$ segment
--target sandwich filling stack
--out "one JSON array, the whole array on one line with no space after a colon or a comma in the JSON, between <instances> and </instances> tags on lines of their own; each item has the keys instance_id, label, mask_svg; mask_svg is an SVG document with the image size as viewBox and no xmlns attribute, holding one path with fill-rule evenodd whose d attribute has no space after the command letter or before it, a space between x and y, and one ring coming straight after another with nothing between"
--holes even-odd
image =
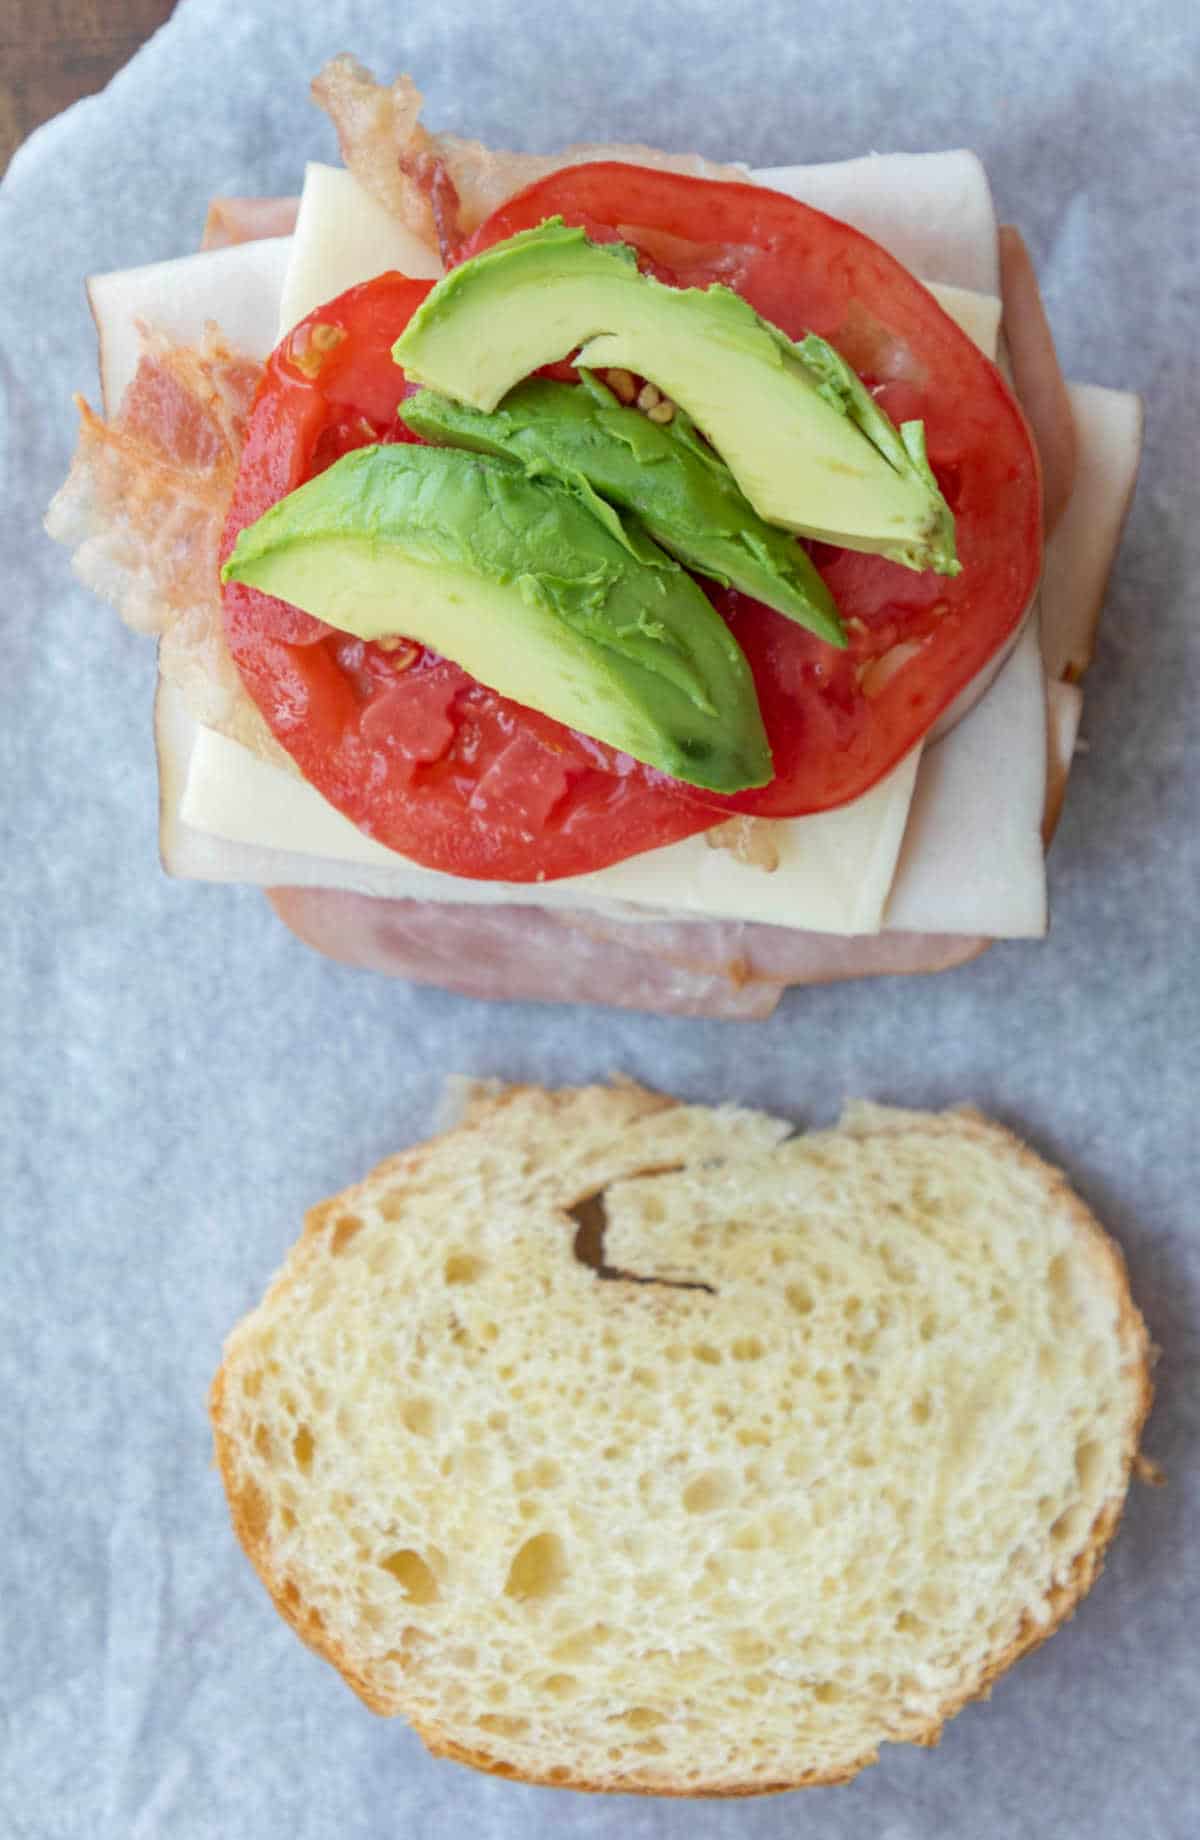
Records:
<instances>
[{"instance_id":1,"label":"sandwich filling stack","mask_svg":"<svg viewBox=\"0 0 1200 1840\"><path fill-rule=\"evenodd\" d=\"M383 89L343 58L315 86L338 126L346 168L310 166L299 201L218 200L202 253L92 280L106 420L86 411L78 456L48 518L82 575L158 641L162 860L179 876L262 883L299 933L336 956L483 994L560 996L733 1016L767 1014L786 983L959 963L993 938L1034 938L1046 930L1045 851L1074 747L1096 619L1137 466L1140 410L1124 393L1063 384L1020 238L998 230L979 164L967 154L892 156L753 174L626 149L589 149L534 163L426 133L411 84ZM787 392L834 426L829 473L861 471L890 496L886 519L795 484L800 437L772 442ZM690 469L720 505L684 538L656 482ZM594 485L597 429L633 454L634 510L608 473ZM475 582L490 570L486 615L453 627L454 581ZM546 326L585 268L583 316ZM550 705L582 658L587 682L569 706ZM551 424L575 441L569 465L546 447ZM849 292L811 275L857 262ZM518 549L480 556L493 525ZM1007 366L1032 436L992 364ZM395 575L398 492L407 574ZM544 661L568 632L570 670ZM559 552L530 539L550 518Z\"/></svg>"}]
</instances>

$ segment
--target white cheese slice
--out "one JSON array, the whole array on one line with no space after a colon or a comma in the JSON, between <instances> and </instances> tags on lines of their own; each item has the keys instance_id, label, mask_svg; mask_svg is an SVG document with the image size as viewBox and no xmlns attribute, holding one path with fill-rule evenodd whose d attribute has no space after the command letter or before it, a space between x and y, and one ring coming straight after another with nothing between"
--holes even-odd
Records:
<instances>
[{"instance_id":1,"label":"white cheese slice","mask_svg":"<svg viewBox=\"0 0 1200 1840\"><path fill-rule=\"evenodd\" d=\"M907 268L927 281L994 295L999 293L996 216L985 171L974 153L958 150L937 153L872 155L821 165L797 165L758 170L751 177L858 228L888 250Z\"/></svg>"},{"instance_id":2,"label":"white cheese slice","mask_svg":"<svg viewBox=\"0 0 1200 1840\"><path fill-rule=\"evenodd\" d=\"M1067 386L1077 433L1078 453L1075 489L1045 557L1044 580L1046 614L1042 632L1044 666L1050 681L1082 674L1090 660L1097 617L1135 484L1142 442L1143 409L1137 395L1089 385Z\"/></svg>"},{"instance_id":3,"label":"white cheese slice","mask_svg":"<svg viewBox=\"0 0 1200 1840\"><path fill-rule=\"evenodd\" d=\"M998 296L934 282L927 282L928 289L948 315L993 362L998 360L1002 303Z\"/></svg>"},{"instance_id":4,"label":"white cheese slice","mask_svg":"<svg viewBox=\"0 0 1200 1840\"><path fill-rule=\"evenodd\" d=\"M886 928L918 932L985 933L994 937L1041 936L1047 925L1042 827L1046 786L1046 715L1037 621L1031 618L1001 673L965 721L926 750L886 911Z\"/></svg>"},{"instance_id":5,"label":"white cheese slice","mask_svg":"<svg viewBox=\"0 0 1200 1840\"><path fill-rule=\"evenodd\" d=\"M278 337L284 334L311 310L362 281L392 269L414 278L436 279L444 272L439 254L386 212L358 183L347 170L312 162L308 163L278 311Z\"/></svg>"},{"instance_id":6,"label":"white cheese slice","mask_svg":"<svg viewBox=\"0 0 1200 1840\"><path fill-rule=\"evenodd\" d=\"M203 334L206 322L215 321L228 341L251 357L265 359L277 341L280 295L291 259L290 238L272 238L198 253L154 264L90 277L85 286L98 333L102 398L106 416L114 414L137 368L141 347L140 322L176 342L196 342Z\"/></svg>"},{"instance_id":7,"label":"white cheese slice","mask_svg":"<svg viewBox=\"0 0 1200 1840\"><path fill-rule=\"evenodd\" d=\"M245 846L264 846L324 860L326 883L335 865L337 885L386 896L471 904L536 903L551 906L737 918L843 934L878 931L907 817L917 765L916 751L865 797L835 811L773 827L780 863L772 872L734 860L728 851L713 849L701 834L591 873L536 885L476 881L444 875L410 862L363 834L303 781L210 730L197 729L178 816L192 830Z\"/></svg>"}]
</instances>

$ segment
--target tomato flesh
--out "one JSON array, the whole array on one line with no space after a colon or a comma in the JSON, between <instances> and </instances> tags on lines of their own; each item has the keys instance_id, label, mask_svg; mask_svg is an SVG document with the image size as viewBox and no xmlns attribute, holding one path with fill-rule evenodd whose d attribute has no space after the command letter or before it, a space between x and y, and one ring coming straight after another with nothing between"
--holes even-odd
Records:
<instances>
[{"instance_id":1,"label":"tomato flesh","mask_svg":"<svg viewBox=\"0 0 1200 1840\"><path fill-rule=\"evenodd\" d=\"M457 666L418 646L365 643L245 584L228 583L222 592L227 640L246 686L275 734L316 789L365 832L427 867L470 878L533 881L580 873L683 838L713 823L712 813L665 775L480 685ZM390 354L392 344L432 285L389 273L352 290L311 313L269 357L252 417L221 549L224 560L240 531L283 496L352 448L383 440L413 439L395 414L405 383ZM397 608L397 634L403 631L403 608Z\"/></svg>"},{"instance_id":2,"label":"tomato flesh","mask_svg":"<svg viewBox=\"0 0 1200 1840\"><path fill-rule=\"evenodd\" d=\"M724 797L695 790L494 692L426 649L401 642L404 609L398 608L396 645L365 644L241 583L223 590L229 649L270 727L317 789L365 832L425 866L472 878L535 882L585 872L696 833L732 810L782 818L825 809L862 795L904 755L1017 628L1041 572L1040 481L1035 451L1019 410L997 372L911 276L866 237L790 199L755 186L704 181L606 162L555 173L504 204L463 247L463 258L557 214L600 239L633 242L645 267L672 286L729 285L794 338L813 330L843 350L894 420L923 419L930 462L955 515L961 575L915 574L883 559L822 545L808 546L836 599L851 641L843 653L746 595L704 585L748 655L773 753L776 774L769 786ZM405 384L390 347L432 285L388 273L310 313L267 361L221 550L275 501L352 448L377 441L414 439L395 415Z\"/></svg>"},{"instance_id":3,"label":"tomato flesh","mask_svg":"<svg viewBox=\"0 0 1200 1840\"><path fill-rule=\"evenodd\" d=\"M714 593L749 659L774 757L775 779L766 787L711 800L729 809L781 818L822 810L862 795L901 759L1019 626L1041 573L1040 476L1036 451L1020 410L999 373L921 285L884 250L857 231L782 194L749 184L708 182L612 162L564 169L500 206L463 248L463 260L556 214L596 236L617 234L652 254L656 274L680 287L729 286L794 339L815 331L845 355L894 421L923 419L929 461L955 516L960 575L917 574L883 558L819 545L809 547L836 600L851 642L844 655L745 595ZM900 645L915 648L893 675L873 667Z\"/></svg>"}]
</instances>

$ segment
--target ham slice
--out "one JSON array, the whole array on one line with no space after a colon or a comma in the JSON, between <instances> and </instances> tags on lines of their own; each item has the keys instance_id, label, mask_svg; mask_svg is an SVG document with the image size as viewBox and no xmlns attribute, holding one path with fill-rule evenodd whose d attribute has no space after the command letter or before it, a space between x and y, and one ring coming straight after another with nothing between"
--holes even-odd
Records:
<instances>
[{"instance_id":1,"label":"ham slice","mask_svg":"<svg viewBox=\"0 0 1200 1840\"><path fill-rule=\"evenodd\" d=\"M343 963L478 998L602 1004L659 1013L754 1021L771 1014L788 984L834 982L845 978L936 971L967 962L990 942L965 937L890 933L854 939L737 922L619 922L596 915L535 908L480 908L378 898L323 888L279 888L268 891L273 910L304 943Z\"/></svg>"},{"instance_id":2,"label":"ham slice","mask_svg":"<svg viewBox=\"0 0 1200 1840\"><path fill-rule=\"evenodd\" d=\"M244 442L246 422L262 366L231 350L212 328L197 347L173 345L159 335L147 334L138 367L117 415L105 423L80 399L80 441L67 479L49 507L45 523L49 534L72 549L75 573L135 630L159 637L159 676L183 691L195 719L222 732L266 758L291 764L244 689L225 645L218 577L218 545Z\"/></svg>"},{"instance_id":3,"label":"ham slice","mask_svg":"<svg viewBox=\"0 0 1200 1840\"><path fill-rule=\"evenodd\" d=\"M998 240L1003 311L1003 326L1014 387L1033 432L1043 469L1044 529L1048 538L1057 528L1071 496L1077 466L1077 437L1068 390L1058 362L1053 339L1030 255L1019 230L1009 224L1000 227Z\"/></svg>"},{"instance_id":4,"label":"ham slice","mask_svg":"<svg viewBox=\"0 0 1200 1840\"><path fill-rule=\"evenodd\" d=\"M294 229L299 202L298 196L274 197L213 197L210 202L199 248L204 251L265 239L289 236Z\"/></svg>"},{"instance_id":5,"label":"ham slice","mask_svg":"<svg viewBox=\"0 0 1200 1840\"><path fill-rule=\"evenodd\" d=\"M327 889L275 889L268 894L276 913L304 943L343 963L480 998L552 1002L593 1003L670 1014L756 1021L772 1013L783 984L681 962L668 954L642 949L636 939L562 924L562 917L534 907L494 909L384 900Z\"/></svg>"}]
</instances>

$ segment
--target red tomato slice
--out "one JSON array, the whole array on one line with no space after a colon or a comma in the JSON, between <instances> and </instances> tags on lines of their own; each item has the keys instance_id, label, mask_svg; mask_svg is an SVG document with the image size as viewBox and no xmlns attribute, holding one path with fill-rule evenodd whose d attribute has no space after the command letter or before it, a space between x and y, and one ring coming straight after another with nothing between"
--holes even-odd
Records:
<instances>
[{"instance_id":1,"label":"red tomato slice","mask_svg":"<svg viewBox=\"0 0 1200 1840\"><path fill-rule=\"evenodd\" d=\"M695 791L480 686L454 666L410 644L395 652L347 638L294 609L235 583L224 589L230 650L269 724L317 789L365 831L424 865L472 878L536 881L589 871L707 828L721 809L784 817L828 808L867 792L909 749L1018 626L1040 573L1040 484L1036 454L1019 410L996 371L913 278L880 248L849 228L774 192L605 163L555 173L502 206L465 245L464 257L552 215L637 245L646 267L670 284L731 286L793 337L812 329L840 347L895 419L923 418L931 463L956 517L960 577L917 574L880 559L817 545L812 553L835 594L851 640L841 653L743 594L710 590L750 659L777 771L769 787L724 798ZM268 361L225 534L223 556L244 524L351 447L382 439L411 439L393 411L405 387L389 348L431 285L388 274L313 312Z\"/></svg>"},{"instance_id":2,"label":"red tomato slice","mask_svg":"<svg viewBox=\"0 0 1200 1840\"><path fill-rule=\"evenodd\" d=\"M582 873L685 837L713 824L713 812L667 776L501 696L421 646L363 643L258 590L230 582L223 591L226 636L244 681L272 730L316 789L364 831L427 867L471 878L535 881ZM313 311L271 355L254 408L221 550L223 561L241 530L287 493L353 448L382 440L414 440L394 414L405 385L390 347L432 285L388 273Z\"/></svg>"},{"instance_id":3,"label":"red tomato slice","mask_svg":"<svg viewBox=\"0 0 1200 1840\"><path fill-rule=\"evenodd\" d=\"M918 281L877 244L849 227L766 187L695 179L607 161L563 170L526 189L496 211L464 246L462 259L557 214L598 238L617 236L639 248L656 275L682 287L729 286L793 338L812 331L829 340L854 366L893 420L923 419L930 463L955 517L960 576L917 574L881 558L817 545L811 551L837 602L851 642L843 654L745 595L713 593L751 662L777 775L769 786L711 801L730 809L781 817L827 809L861 795L902 758L1019 627L1042 571L1040 474L1036 450L1021 412L1000 374Z\"/></svg>"}]
</instances>

